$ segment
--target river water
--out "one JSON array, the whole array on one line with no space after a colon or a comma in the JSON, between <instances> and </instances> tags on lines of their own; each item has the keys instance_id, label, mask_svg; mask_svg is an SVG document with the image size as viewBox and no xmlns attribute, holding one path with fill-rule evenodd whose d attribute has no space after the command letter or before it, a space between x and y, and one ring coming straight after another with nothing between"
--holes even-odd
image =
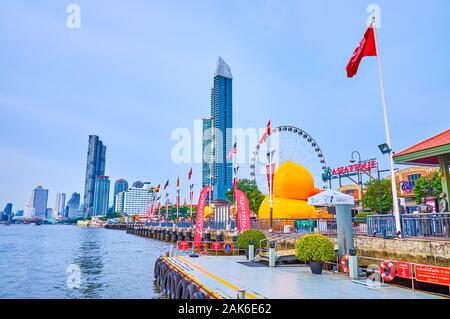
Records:
<instances>
[{"instance_id":1,"label":"river water","mask_svg":"<svg viewBox=\"0 0 450 319\"><path fill-rule=\"evenodd\" d=\"M37 226L33 225L12 225L8 226L0 225L0 298L160 298L160 294L154 289L153 280L153 268L156 258L164 254L170 248L167 243L144 238L128 234L124 231L110 230L99 228L82 228L66 225L45 225Z\"/></svg>"}]
</instances>

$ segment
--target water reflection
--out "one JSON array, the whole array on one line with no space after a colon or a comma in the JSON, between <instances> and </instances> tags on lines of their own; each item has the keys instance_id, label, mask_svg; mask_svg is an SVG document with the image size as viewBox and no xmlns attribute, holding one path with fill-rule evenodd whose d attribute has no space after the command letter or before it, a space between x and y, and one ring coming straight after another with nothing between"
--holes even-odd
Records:
<instances>
[{"instance_id":1,"label":"water reflection","mask_svg":"<svg viewBox=\"0 0 450 319\"><path fill-rule=\"evenodd\" d=\"M74 263L80 265L81 275L81 283L80 292L83 298L101 298L103 289L105 285L102 281L102 273L103 267L101 246L98 229L91 229L82 229L82 238L80 244Z\"/></svg>"},{"instance_id":2,"label":"water reflection","mask_svg":"<svg viewBox=\"0 0 450 319\"><path fill-rule=\"evenodd\" d=\"M91 228L79 228L75 226L53 225L32 226L28 225L12 225L7 227L0 227L0 238L2 242L0 248L0 298L160 298L160 293L154 286L153 268L156 259L170 249L168 244L162 242L131 235L121 231ZM81 279L79 288L74 288L69 285L70 273L66 271L71 264L78 264L80 271Z\"/></svg>"}]
</instances>

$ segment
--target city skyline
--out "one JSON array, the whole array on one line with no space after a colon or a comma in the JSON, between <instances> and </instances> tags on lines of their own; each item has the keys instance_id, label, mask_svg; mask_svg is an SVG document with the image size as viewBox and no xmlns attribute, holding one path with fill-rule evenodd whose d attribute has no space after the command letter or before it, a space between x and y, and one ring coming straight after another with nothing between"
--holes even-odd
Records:
<instances>
[{"instance_id":1,"label":"city skyline","mask_svg":"<svg viewBox=\"0 0 450 319\"><path fill-rule=\"evenodd\" d=\"M112 179L147 180L157 185L170 178L172 186L178 174L183 178L191 164L174 164L170 159L171 131L179 126L192 129L194 120L201 119L210 104L209 88L216 57L220 55L233 67L235 93L233 97L235 127L263 127L271 114L273 125L292 124L306 130L318 141L332 168L347 163L352 151L357 149L364 158L378 157L383 169L389 166L376 147L385 140L375 59L367 59L354 80L345 78L345 65L366 26L367 4L354 1L345 6L335 3L288 2L282 7L266 2L255 4L232 2L225 7L212 3L206 5L211 12L207 18L199 13L205 4L179 3L180 10L173 11L170 3L147 4L141 2L132 7L117 3L103 14L99 3L79 1L82 11L82 24L80 30L70 30L65 27L66 4L45 5L12 3L4 10L1 3L0 17L5 26L0 32L4 44L1 56L2 75L0 82L4 89L0 95L0 115L2 119L0 150L3 155L0 161L0 205L13 202L15 210L24 208L34 185L43 184L49 191L49 202L54 204L56 192L83 192L87 135L99 135L108 147L108 175ZM445 103L449 99L447 75L450 70L450 44L441 40L449 37L449 22L444 15L450 8L449 2L437 1L440 11L422 3L410 7L406 1L395 3L380 1L382 27L378 31L394 150L398 151L421 140L421 136L432 136L448 128L446 123L435 119L448 117L450 112ZM201 165L195 164L193 176L196 195L201 184ZM167 29L164 37L151 31L162 27ZM241 166L241 177L248 176L245 166ZM142 41L143 31L152 41ZM339 138L345 140L345 147L335 141ZM115 17L116 26L112 27L110 17ZM182 180L182 189L188 189L187 182ZM147 129L158 134L143 134ZM437 116L425 116L425 110ZM434 47L431 61L429 47ZM64 58L55 60L55 54Z\"/></svg>"}]
</instances>

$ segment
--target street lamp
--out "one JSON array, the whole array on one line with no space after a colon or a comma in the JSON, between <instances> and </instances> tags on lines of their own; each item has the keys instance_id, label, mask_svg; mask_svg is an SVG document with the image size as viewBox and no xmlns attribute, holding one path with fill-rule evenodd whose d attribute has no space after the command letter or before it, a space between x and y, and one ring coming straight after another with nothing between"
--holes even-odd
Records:
<instances>
[{"instance_id":1,"label":"street lamp","mask_svg":"<svg viewBox=\"0 0 450 319\"><path fill-rule=\"evenodd\" d=\"M380 150L382 154L388 154L392 151L387 143L383 143L383 144L378 145L378 147Z\"/></svg>"},{"instance_id":2,"label":"street lamp","mask_svg":"<svg viewBox=\"0 0 450 319\"><path fill-rule=\"evenodd\" d=\"M388 139L388 143L385 143L378 145L379 150L380 149L381 154L388 154L389 158L390 169L391 181L391 187L393 198L393 215L394 215L397 232L397 234L401 234L401 223L397 191L396 182L394 168L393 156L391 147L389 145L389 137Z\"/></svg>"}]
</instances>

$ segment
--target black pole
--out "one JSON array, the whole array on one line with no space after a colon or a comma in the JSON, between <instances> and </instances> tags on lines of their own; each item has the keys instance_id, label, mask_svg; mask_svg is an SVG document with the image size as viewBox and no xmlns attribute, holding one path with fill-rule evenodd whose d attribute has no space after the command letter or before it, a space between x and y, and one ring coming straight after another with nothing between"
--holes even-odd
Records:
<instances>
[{"instance_id":1,"label":"black pole","mask_svg":"<svg viewBox=\"0 0 450 319\"><path fill-rule=\"evenodd\" d=\"M377 166L378 183L379 205L380 214L382 211L382 196L381 192L380 171L378 165Z\"/></svg>"}]
</instances>

